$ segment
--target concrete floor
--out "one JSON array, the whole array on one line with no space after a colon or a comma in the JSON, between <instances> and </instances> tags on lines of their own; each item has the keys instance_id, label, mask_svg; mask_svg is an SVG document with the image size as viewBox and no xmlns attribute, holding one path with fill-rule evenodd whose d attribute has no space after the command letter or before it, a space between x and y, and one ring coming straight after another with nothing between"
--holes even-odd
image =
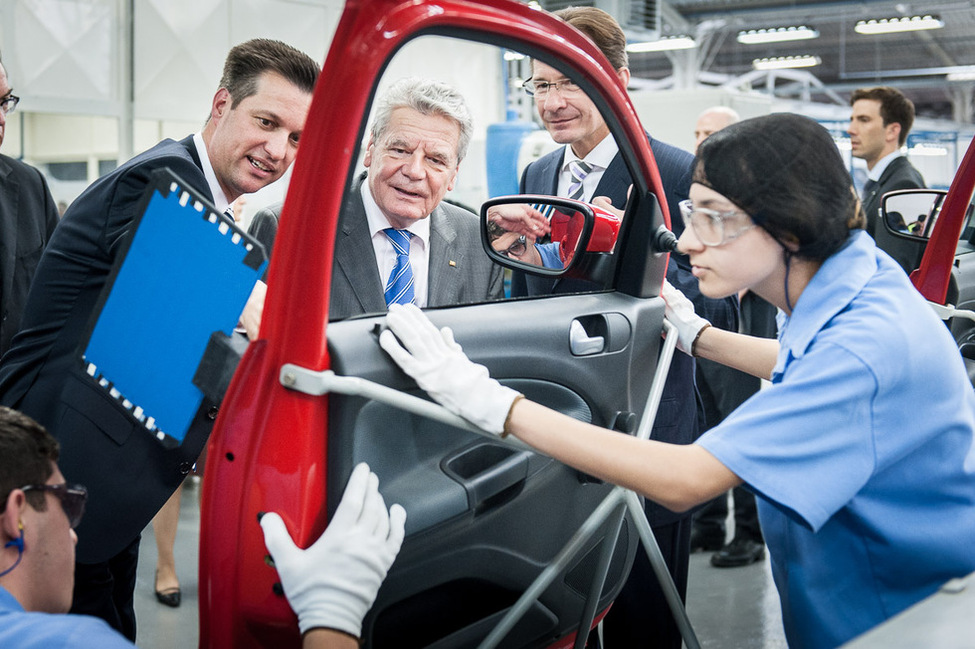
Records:
<instances>
[{"instance_id":1,"label":"concrete floor","mask_svg":"<svg viewBox=\"0 0 975 649\"><path fill-rule=\"evenodd\" d=\"M772 583L768 560L744 568L720 569L710 566L708 553L699 553L691 556L687 602L688 614L701 647L705 649L786 649L782 627L777 593ZM197 555L199 532L199 488L185 488L183 495L176 549L177 568L181 582L183 604L176 610L159 604L154 597L153 580L157 553L151 526L143 533L135 604L138 622L138 644L141 649L189 649L198 645L198 608Z\"/></svg>"}]
</instances>

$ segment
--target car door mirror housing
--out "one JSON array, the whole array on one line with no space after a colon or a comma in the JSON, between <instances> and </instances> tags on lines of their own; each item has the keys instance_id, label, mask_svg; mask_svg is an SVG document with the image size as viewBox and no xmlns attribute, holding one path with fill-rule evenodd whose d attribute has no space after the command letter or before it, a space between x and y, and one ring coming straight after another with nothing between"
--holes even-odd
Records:
<instances>
[{"instance_id":1,"label":"car door mirror housing","mask_svg":"<svg viewBox=\"0 0 975 649\"><path fill-rule=\"evenodd\" d=\"M610 253L614 249L622 220L616 212L578 201L548 196L518 195L495 198L484 203L481 209L482 241L485 251L496 262L505 267L523 270L539 275L560 276L567 273L578 261L580 251L596 253ZM532 226L544 222L548 223L549 233L540 235Z\"/></svg>"}]
</instances>

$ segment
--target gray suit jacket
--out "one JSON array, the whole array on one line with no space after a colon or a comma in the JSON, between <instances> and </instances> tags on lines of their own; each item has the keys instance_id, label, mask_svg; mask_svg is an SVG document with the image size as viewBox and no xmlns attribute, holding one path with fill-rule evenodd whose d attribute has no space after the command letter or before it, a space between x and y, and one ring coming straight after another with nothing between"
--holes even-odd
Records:
<instances>
[{"instance_id":1,"label":"gray suit jacket","mask_svg":"<svg viewBox=\"0 0 975 649\"><path fill-rule=\"evenodd\" d=\"M431 222L427 306L433 307L498 299L502 297L502 268L489 260L481 245L479 219L467 210L442 202L430 215ZM330 321L363 314L385 312L384 280L380 277L359 188L364 179L364 174L357 181L349 193L341 214L335 244L330 297ZM249 231L262 242L270 257L282 204L278 204L257 212Z\"/></svg>"}]
</instances>

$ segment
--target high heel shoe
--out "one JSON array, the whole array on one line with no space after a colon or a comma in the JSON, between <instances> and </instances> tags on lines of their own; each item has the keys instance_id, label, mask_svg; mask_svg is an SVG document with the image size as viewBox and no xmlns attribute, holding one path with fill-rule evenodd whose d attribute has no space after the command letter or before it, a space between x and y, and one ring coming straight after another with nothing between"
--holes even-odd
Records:
<instances>
[{"instance_id":1,"label":"high heel shoe","mask_svg":"<svg viewBox=\"0 0 975 649\"><path fill-rule=\"evenodd\" d=\"M181 590L178 586L173 588L169 588L162 591L156 589L155 592L156 599L161 603L167 606L175 608L180 606L181 602ZM158 581L158 570L156 576L156 581Z\"/></svg>"}]
</instances>

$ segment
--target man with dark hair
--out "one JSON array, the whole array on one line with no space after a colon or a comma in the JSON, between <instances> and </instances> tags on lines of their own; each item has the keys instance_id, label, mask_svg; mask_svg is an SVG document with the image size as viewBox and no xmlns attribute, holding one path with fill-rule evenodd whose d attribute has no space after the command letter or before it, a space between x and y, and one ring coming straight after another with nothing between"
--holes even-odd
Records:
<instances>
[{"instance_id":1,"label":"man with dark hair","mask_svg":"<svg viewBox=\"0 0 975 649\"><path fill-rule=\"evenodd\" d=\"M39 264L18 335L0 367L0 403L21 410L49 429L61 444L61 469L70 481L84 483L92 494L88 514L79 529L73 611L101 617L133 641L136 633L133 600L140 533L189 472L205 444L217 412L214 404L204 403L179 448L165 448L122 404L108 396L84 371L77 351L110 272L133 230L132 225L153 172L166 167L223 211L240 195L253 192L280 178L294 160L320 67L311 58L282 43L259 38L232 48L227 58L222 84L213 97L209 117L201 131L178 142L167 139L93 183L68 209ZM265 287L259 282L241 316L241 322L252 339L258 331Z\"/></svg>"},{"instance_id":2,"label":"man with dark hair","mask_svg":"<svg viewBox=\"0 0 975 649\"><path fill-rule=\"evenodd\" d=\"M524 86L533 95L541 121L557 143L566 145L528 165L521 179L522 193L562 196L591 202L596 197L607 197L616 208L624 209L632 180L618 146L598 108L580 87L558 70L540 60L532 60L532 76ZM626 584L603 623L603 635L608 648L627 647L680 648L681 636L645 553L640 551ZM694 360L678 353L672 360L652 438L687 445L700 434ZM591 7L569 7L554 14L586 34L605 55L623 86L627 86L630 78L625 35L615 19L605 11ZM647 500L646 514L681 597L686 593L692 515L675 513ZM678 211L678 202L687 199L693 170L693 156L686 152L647 135L659 171L674 231L679 236L684 230ZM681 265L672 255L666 277L692 299L699 312L708 313L712 324L734 330L738 328L736 299L711 300L702 296L688 265ZM539 294L551 290L552 280L516 272L512 277L512 294Z\"/></svg>"},{"instance_id":3,"label":"man with dark hair","mask_svg":"<svg viewBox=\"0 0 975 649\"><path fill-rule=\"evenodd\" d=\"M852 111L848 133L851 139L852 156L866 160L869 178L863 188L862 202L867 224L866 229L875 239L880 247L890 254L909 273L915 269L917 250L890 235L880 220L880 211L884 194L894 190L926 187L923 177L901 152L914 121L914 104L896 88L883 86L857 89L852 94L850 102Z\"/></svg>"},{"instance_id":4,"label":"man with dark hair","mask_svg":"<svg viewBox=\"0 0 975 649\"><path fill-rule=\"evenodd\" d=\"M66 484L58 466L59 443L30 417L0 405L0 647L23 649L74 648L133 649L133 645L101 620L85 615L63 615L71 607L75 548L78 538L74 530L83 516L88 494L83 486ZM404 536L405 512L398 504L387 509L378 487L378 479L364 463L354 469L337 510L319 540L304 550L296 547L281 517L271 512L263 516L260 523L285 594L298 617L304 649L353 649L358 646L362 618L371 606L381 584L400 547Z\"/></svg>"},{"instance_id":5,"label":"man with dark hair","mask_svg":"<svg viewBox=\"0 0 975 649\"><path fill-rule=\"evenodd\" d=\"M37 169L0 153L0 357L9 348L11 341L19 326L28 290L42 252L58 222L58 211L43 175ZM0 146L3 141L8 115L14 111L19 101L9 83L5 67L0 56Z\"/></svg>"}]
</instances>

